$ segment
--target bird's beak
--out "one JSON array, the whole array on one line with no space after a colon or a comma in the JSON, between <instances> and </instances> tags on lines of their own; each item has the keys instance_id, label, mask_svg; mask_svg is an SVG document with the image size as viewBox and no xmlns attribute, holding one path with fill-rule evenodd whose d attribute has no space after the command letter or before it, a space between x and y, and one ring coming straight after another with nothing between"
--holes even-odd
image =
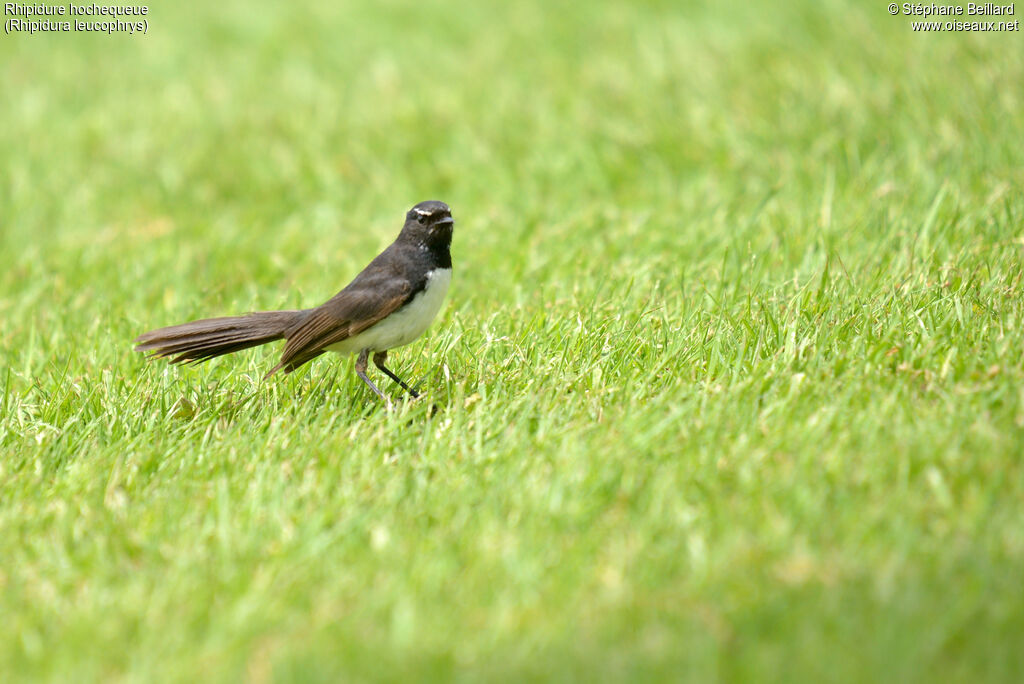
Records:
<instances>
[{"instance_id":1,"label":"bird's beak","mask_svg":"<svg viewBox=\"0 0 1024 684\"><path fill-rule=\"evenodd\" d=\"M436 226L440 226L444 225L449 226L453 225L454 221L452 217L448 216L450 217L445 217L437 221L434 225Z\"/></svg>"}]
</instances>

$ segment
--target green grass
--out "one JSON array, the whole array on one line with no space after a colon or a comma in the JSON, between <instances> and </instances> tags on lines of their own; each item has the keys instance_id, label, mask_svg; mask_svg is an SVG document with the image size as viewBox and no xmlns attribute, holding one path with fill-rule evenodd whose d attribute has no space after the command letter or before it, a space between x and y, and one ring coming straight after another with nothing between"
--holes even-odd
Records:
<instances>
[{"instance_id":1,"label":"green grass","mask_svg":"<svg viewBox=\"0 0 1024 684\"><path fill-rule=\"evenodd\" d=\"M324 681L434 679L672 679L754 681L1019 681L1024 671L1024 231L1024 47L1018 34L920 34L871 3L626 2L438 3L162 3L151 8L148 36L5 35L0 38L0 453L0 673L4 681ZM450 202L457 220L450 302L428 336L391 356L398 373L421 381L430 399L387 414L343 360L321 358L294 375L262 381L279 348L256 349L191 369L144 362L130 343L141 331L197 317L320 304L395 236L407 207L429 197Z\"/></svg>"}]
</instances>

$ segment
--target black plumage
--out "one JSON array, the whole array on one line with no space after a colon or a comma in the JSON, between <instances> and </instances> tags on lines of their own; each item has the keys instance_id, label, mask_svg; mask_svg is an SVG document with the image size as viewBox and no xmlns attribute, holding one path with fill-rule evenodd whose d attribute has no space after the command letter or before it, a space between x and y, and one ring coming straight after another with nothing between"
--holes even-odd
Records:
<instances>
[{"instance_id":1,"label":"black plumage","mask_svg":"<svg viewBox=\"0 0 1024 684\"><path fill-rule=\"evenodd\" d=\"M170 359L171 363L197 362L282 339L286 342L280 361L268 374L281 370L289 372L347 340L358 343L360 335L420 299L435 272L451 272L450 246L453 224L449 207L441 201L420 202L408 212L404 226L397 239L379 255L339 293L318 307L302 310L258 312L245 315L199 320L146 332L136 339L136 351L151 353L153 357ZM391 377L408 389L397 377L383 366L387 349L378 349L379 343L367 336L367 348L354 346L351 351L360 355L355 370L380 395L379 391L364 375L368 353L378 352L374 362Z\"/></svg>"}]
</instances>

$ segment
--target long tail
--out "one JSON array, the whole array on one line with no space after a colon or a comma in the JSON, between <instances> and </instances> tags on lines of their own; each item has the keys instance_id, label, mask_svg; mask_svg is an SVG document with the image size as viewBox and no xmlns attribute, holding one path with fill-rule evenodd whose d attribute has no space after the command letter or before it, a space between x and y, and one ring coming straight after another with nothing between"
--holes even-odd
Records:
<instances>
[{"instance_id":1,"label":"long tail","mask_svg":"<svg viewBox=\"0 0 1024 684\"><path fill-rule=\"evenodd\" d=\"M286 331L307 312L301 311L282 311L258 312L240 316L206 319L158 329L140 335L136 340L136 351L151 352L153 357L161 358L172 357L171 363L193 362L197 363L218 356L271 342L285 337Z\"/></svg>"}]
</instances>

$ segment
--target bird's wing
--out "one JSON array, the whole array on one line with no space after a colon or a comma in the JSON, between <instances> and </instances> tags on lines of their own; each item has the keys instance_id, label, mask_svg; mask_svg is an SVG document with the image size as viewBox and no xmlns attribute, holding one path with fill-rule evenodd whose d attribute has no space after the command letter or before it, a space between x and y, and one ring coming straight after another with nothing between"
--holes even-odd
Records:
<instances>
[{"instance_id":1,"label":"bird's wing","mask_svg":"<svg viewBox=\"0 0 1024 684\"><path fill-rule=\"evenodd\" d=\"M268 376L283 368L288 372L325 352L325 348L362 332L397 310L408 298L413 286L407 279L387 277L382 273L377 278L371 274L364 274L326 303L312 310L309 316L297 327L286 333L287 342L279 364L271 370Z\"/></svg>"}]
</instances>

